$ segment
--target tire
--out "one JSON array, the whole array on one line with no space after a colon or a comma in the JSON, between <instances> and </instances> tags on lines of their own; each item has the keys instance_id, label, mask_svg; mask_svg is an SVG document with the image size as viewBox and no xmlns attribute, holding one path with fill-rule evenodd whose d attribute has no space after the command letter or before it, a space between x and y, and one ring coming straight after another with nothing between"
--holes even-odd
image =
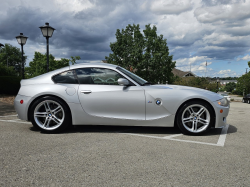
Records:
<instances>
[{"instance_id":1,"label":"tire","mask_svg":"<svg viewBox=\"0 0 250 187\"><path fill-rule=\"evenodd\" d=\"M250 104L250 99L248 99L247 103Z\"/></svg>"},{"instance_id":2,"label":"tire","mask_svg":"<svg viewBox=\"0 0 250 187\"><path fill-rule=\"evenodd\" d=\"M214 111L212 107L205 102L199 101L189 101L182 106L179 111L178 110L176 121L177 119L177 125L182 132L183 134L190 135L201 135L205 133L215 124L215 120Z\"/></svg>"},{"instance_id":3,"label":"tire","mask_svg":"<svg viewBox=\"0 0 250 187\"><path fill-rule=\"evenodd\" d=\"M246 100L242 99L242 103L245 103L245 101Z\"/></svg>"},{"instance_id":4,"label":"tire","mask_svg":"<svg viewBox=\"0 0 250 187\"><path fill-rule=\"evenodd\" d=\"M66 104L61 100L55 97L50 96L46 96L38 99L32 104L29 115L32 123L34 127L39 129L44 132L51 133L56 133L60 132L64 130L71 125L71 121L70 110Z\"/></svg>"}]
</instances>

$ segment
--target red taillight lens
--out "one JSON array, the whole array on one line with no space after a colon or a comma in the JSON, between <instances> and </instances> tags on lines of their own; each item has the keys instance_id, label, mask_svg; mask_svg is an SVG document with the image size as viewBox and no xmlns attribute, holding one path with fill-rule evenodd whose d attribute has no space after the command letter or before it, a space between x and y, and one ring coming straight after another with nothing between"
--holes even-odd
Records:
<instances>
[{"instance_id":1,"label":"red taillight lens","mask_svg":"<svg viewBox=\"0 0 250 187\"><path fill-rule=\"evenodd\" d=\"M23 100L20 100L20 103L23 104Z\"/></svg>"}]
</instances>

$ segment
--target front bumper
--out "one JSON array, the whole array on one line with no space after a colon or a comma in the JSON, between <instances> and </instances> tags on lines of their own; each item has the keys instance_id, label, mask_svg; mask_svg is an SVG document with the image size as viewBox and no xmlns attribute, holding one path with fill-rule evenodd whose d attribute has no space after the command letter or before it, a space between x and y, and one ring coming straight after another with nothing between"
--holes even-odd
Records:
<instances>
[{"instance_id":1,"label":"front bumper","mask_svg":"<svg viewBox=\"0 0 250 187\"><path fill-rule=\"evenodd\" d=\"M220 106L217 102L216 100L214 103L213 103L215 107L214 106L216 119L215 124L215 128L219 128L224 126L227 125L227 121L226 119L229 113L230 105L226 107L224 106Z\"/></svg>"},{"instance_id":2,"label":"front bumper","mask_svg":"<svg viewBox=\"0 0 250 187\"><path fill-rule=\"evenodd\" d=\"M14 106L19 118L19 119L28 121L28 108L31 101L31 97L21 95L17 95L14 101ZM21 105L20 101L23 100L23 102Z\"/></svg>"}]
</instances>

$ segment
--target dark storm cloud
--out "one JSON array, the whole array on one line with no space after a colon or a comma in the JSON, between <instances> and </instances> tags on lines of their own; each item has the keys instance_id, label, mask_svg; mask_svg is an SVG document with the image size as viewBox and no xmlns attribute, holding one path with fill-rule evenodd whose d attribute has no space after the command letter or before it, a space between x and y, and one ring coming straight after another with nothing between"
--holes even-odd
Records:
<instances>
[{"instance_id":1,"label":"dark storm cloud","mask_svg":"<svg viewBox=\"0 0 250 187\"><path fill-rule=\"evenodd\" d=\"M202 39L205 35L209 35L213 33L214 31L212 29L209 29L205 30L200 30L194 31L196 30L192 31L186 32L185 36L182 38L180 38L176 39L174 35L174 34L170 36L169 40L168 41L169 45L174 46L172 47L181 46L189 46L193 45L196 41L201 40L202 40Z\"/></svg>"},{"instance_id":2,"label":"dark storm cloud","mask_svg":"<svg viewBox=\"0 0 250 187\"><path fill-rule=\"evenodd\" d=\"M138 11L136 3L125 4L118 1L95 1L95 5L91 8L85 9L79 12L61 12L56 10L45 12L39 9L33 9L24 7L12 8L8 9L6 15L0 18L1 24L5 26L0 31L0 36L7 40L11 40L21 32L25 35L29 37L28 41L45 45L46 41L38 27L45 24L45 22L49 22L51 26L55 28L54 34L50 40L50 44L59 51L54 50L53 55L59 58L61 57L68 58L75 55L81 56L81 59L92 60L103 60L111 52L109 45L112 39L114 40L116 30L124 28L129 24L140 24L141 28L143 29L145 25L149 23L151 19L149 15L142 11Z\"/></svg>"},{"instance_id":3,"label":"dark storm cloud","mask_svg":"<svg viewBox=\"0 0 250 187\"><path fill-rule=\"evenodd\" d=\"M20 32L29 37L29 40L35 40L41 33L40 29L37 27L42 26L39 24L41 24L40 20L42 20L41 11L40 13L39 9L33 10L28 9L24 7L18 7L16 8L12 8L8 9L6 15L0 17L1 26L0 33L1 38L5 39L6 40L12 40L16 36L20 34Z\"/></svg>"},{"instance_id":4,"label":"dark storm cloud","mask_svg":"<svg viewBox=\"0 0 250 187\"><path fill-rule=\"evenodd\" d=\"M206 57L218 60L229 60L233 59L241 54L244 54L250 48L238 47L228 47L222 48L212 47L210 48L201 48L197 51L197 55L200 56L208 56Z\"/></svg>"}]
</instances>

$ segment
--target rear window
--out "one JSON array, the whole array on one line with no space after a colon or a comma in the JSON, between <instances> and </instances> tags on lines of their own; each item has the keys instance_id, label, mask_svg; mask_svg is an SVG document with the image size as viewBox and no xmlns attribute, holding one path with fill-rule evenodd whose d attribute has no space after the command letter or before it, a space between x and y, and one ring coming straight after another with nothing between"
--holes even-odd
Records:
<instances>
[{"instance_id":1,"label":"rear window","mask_svg":"<svg viewBox=\"0 0 250 187\"><path fill-rule=\"evenodd\" d=\"M74 74L74 71L72 70L68 71L67 71L56 75L52 77L52 79L55 83L68 84L78 84L78 82Z\"/></svg>"}]
</instances>

